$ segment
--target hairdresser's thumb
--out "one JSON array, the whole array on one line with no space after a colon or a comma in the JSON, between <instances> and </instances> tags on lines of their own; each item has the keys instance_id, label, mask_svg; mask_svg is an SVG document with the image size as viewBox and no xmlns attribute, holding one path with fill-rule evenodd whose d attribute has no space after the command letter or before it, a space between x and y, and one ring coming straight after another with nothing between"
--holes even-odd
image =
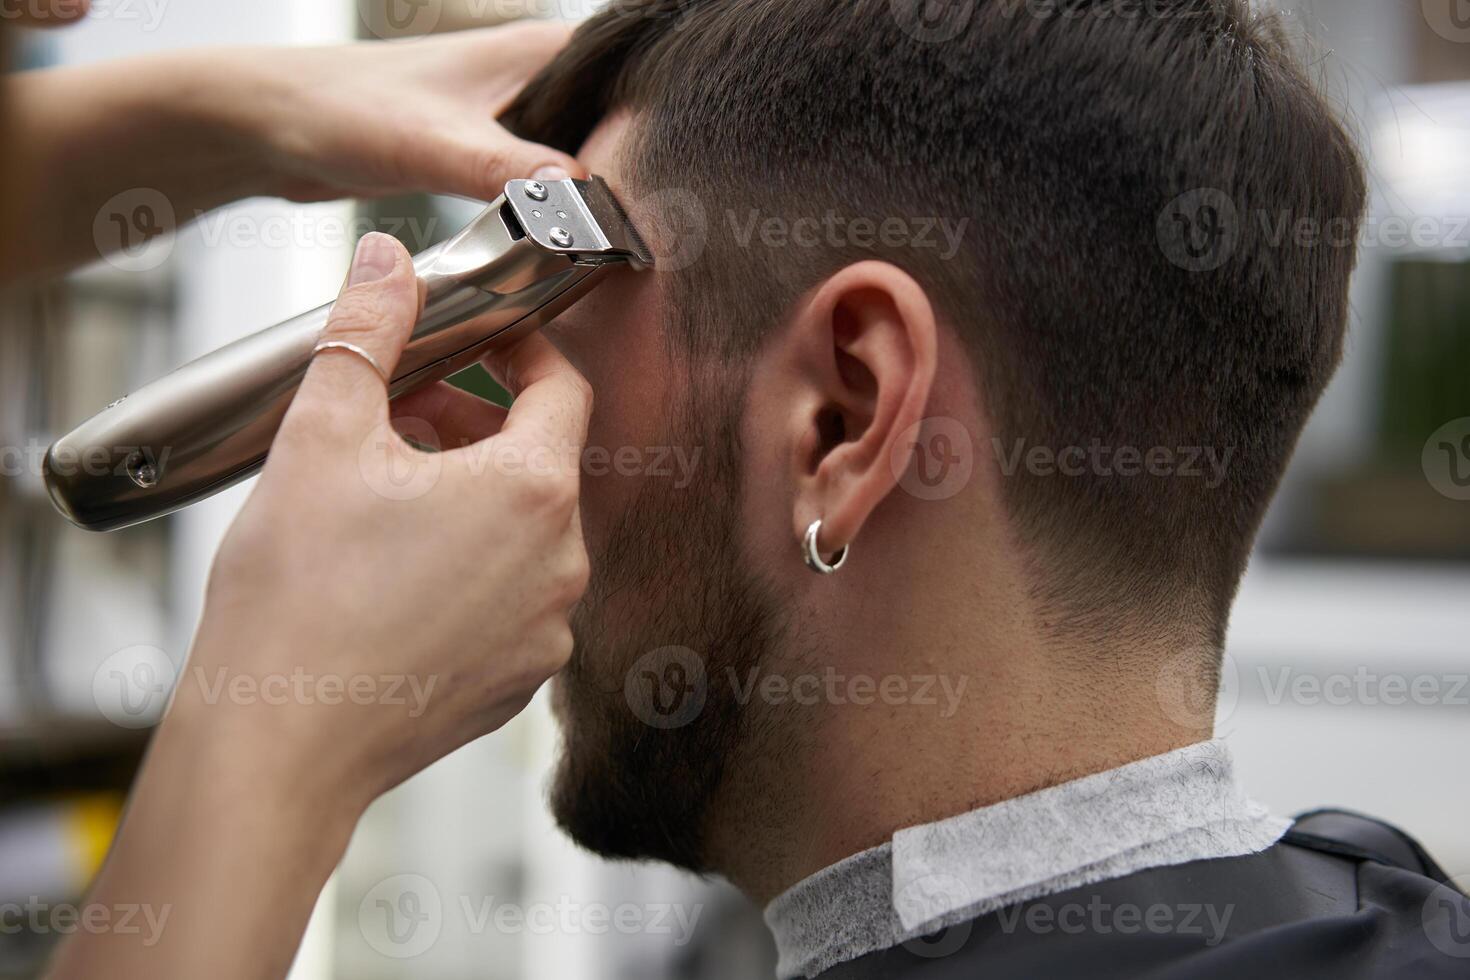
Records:
<instances>
[{"instance_id":1,"label":"hairdresser's thumb","mask_svg":"<svg viewBox=\"0 0 1470 980\"><path fill-rule=\"evenodd\" d=\"M368 431L388 418L387 386L420 313L422 292L410 255L395 238L374 232L360 240L348 279L321 335L316 354L283 426L305 424L347 435Z\"/></svg>"}]
</instances>

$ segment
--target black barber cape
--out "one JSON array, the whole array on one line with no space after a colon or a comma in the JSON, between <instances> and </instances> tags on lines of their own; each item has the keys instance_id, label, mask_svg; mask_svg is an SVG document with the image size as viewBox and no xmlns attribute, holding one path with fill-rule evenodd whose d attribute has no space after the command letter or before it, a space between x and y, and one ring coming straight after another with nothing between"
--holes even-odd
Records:
<instances>
[{"instance_id":1,"label":"black barber cape","mask_svg":"<svg viewBox=\"0 0 1470 980\"><path fill-rule=\"evenodd\" d=\"M1386 824L1344 811L1324 810L1301 816L1279 842L1261 853L1147 870L1005 908L898 947L871 953L823 972L820 980L1073 980L1248 980L1470 979L1470 902L1411 837Z\"/></svg>"}]
</instances>

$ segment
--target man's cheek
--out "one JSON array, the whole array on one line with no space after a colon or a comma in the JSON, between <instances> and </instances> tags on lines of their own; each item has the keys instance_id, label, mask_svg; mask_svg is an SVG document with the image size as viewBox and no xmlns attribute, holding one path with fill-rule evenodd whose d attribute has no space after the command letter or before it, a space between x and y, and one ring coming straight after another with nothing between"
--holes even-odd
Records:
<instances>
[{"instance_id":1,"label":"man's cheek","mask_svg":"<svg viewBox=\"0 0 1470 980\"><path fill-rule=\"evenodd\" d=\"M594 362L586 350L585 331L579 326L582 322L577 311L564 314L542 328L541 334L592 384L597 380L588 373L589 368Z\"/></svg>"},{"instance_id":2,"label":"man's cheek","mask_svg":"<svg viewBox=\"0 0 1470 980\"><path fill-rule=\"evenodd\" d=\"M635 503L648 475L647 453L625 434L608 431L600 432L593 428L581 457L582 507L596 515L598 528L606 529L613 518L628 509Z\"/></svg>"},{"instance_id":3,"label":"man's cheek","mask_svg":"<svg viewBox=\"0 0 1470 980\"><path fill-rule=\"evenodd\" d=\"M606 547L610 530L613 503L610 497L611 486L606 477L590 473L585 458L581 477L580 508L584 539L589 555L594 565L593 571L595 579L599 570L596 566Z\"/></svg>"}]
</instances>

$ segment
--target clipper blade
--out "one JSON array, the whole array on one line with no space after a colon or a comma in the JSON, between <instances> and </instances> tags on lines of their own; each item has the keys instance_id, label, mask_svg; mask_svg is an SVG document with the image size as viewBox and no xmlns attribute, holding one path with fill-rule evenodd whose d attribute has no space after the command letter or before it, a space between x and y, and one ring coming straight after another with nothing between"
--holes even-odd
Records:
<instances>
[{"instance_id":1,"label":"clipper blade","mask_svg":"<svg viewBox=\"0 0 1470 980\"><path fill-rule=\"evenodd\" d=\"M601 177L594 176L585 182L577 182L590 212L601 227L610 243L616 248L629 254L631 263L638 267L650 268L655 265L654 255L634 225L626 210L613 194Z\"/></svg>"},{"instance_id":2,"label":"clipper blade","mask_svg":"<svg viewBox=\"0 0 1470 980\"><path fill-rule=\"evenodd\" d=\"M567 179L556 181L514 180L507 183L504 200L520 229L541 248L561 254L583 263L625 262L637 270L651 269L656 262L653 253L603 179L592 175L587 180Z\"/></svg>"}]
</instances>

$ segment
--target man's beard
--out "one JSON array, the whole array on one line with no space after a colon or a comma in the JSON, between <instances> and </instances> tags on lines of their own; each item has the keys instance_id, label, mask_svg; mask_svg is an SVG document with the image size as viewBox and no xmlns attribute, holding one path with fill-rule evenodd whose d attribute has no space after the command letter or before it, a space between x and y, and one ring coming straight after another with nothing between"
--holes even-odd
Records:
<instances>
[{"instance_id":1,"label":"man's beard","mask_svg":"<svg viewBox=\"0 0 1470 980\"><path fill-rule=\"evenodd\" d=\"M741 554L737 538L741 497L738 443L739 398L710 399L707 390L700 410L687 405L667 444L701 451L693 483L677 488L667 478L650 478L612 529L602 553L593 555L594 576L586 598L571 617L576 646L569 665L556 680L555 701L564 745L550 796L557 823L579 844L606 857L661 860L696 871L710 870L705 838L710 806L755 721L731 681L762 664L777 635L777 603ZM716 400L727 410L711 411Z\"/></svg>"}]
</instances>

